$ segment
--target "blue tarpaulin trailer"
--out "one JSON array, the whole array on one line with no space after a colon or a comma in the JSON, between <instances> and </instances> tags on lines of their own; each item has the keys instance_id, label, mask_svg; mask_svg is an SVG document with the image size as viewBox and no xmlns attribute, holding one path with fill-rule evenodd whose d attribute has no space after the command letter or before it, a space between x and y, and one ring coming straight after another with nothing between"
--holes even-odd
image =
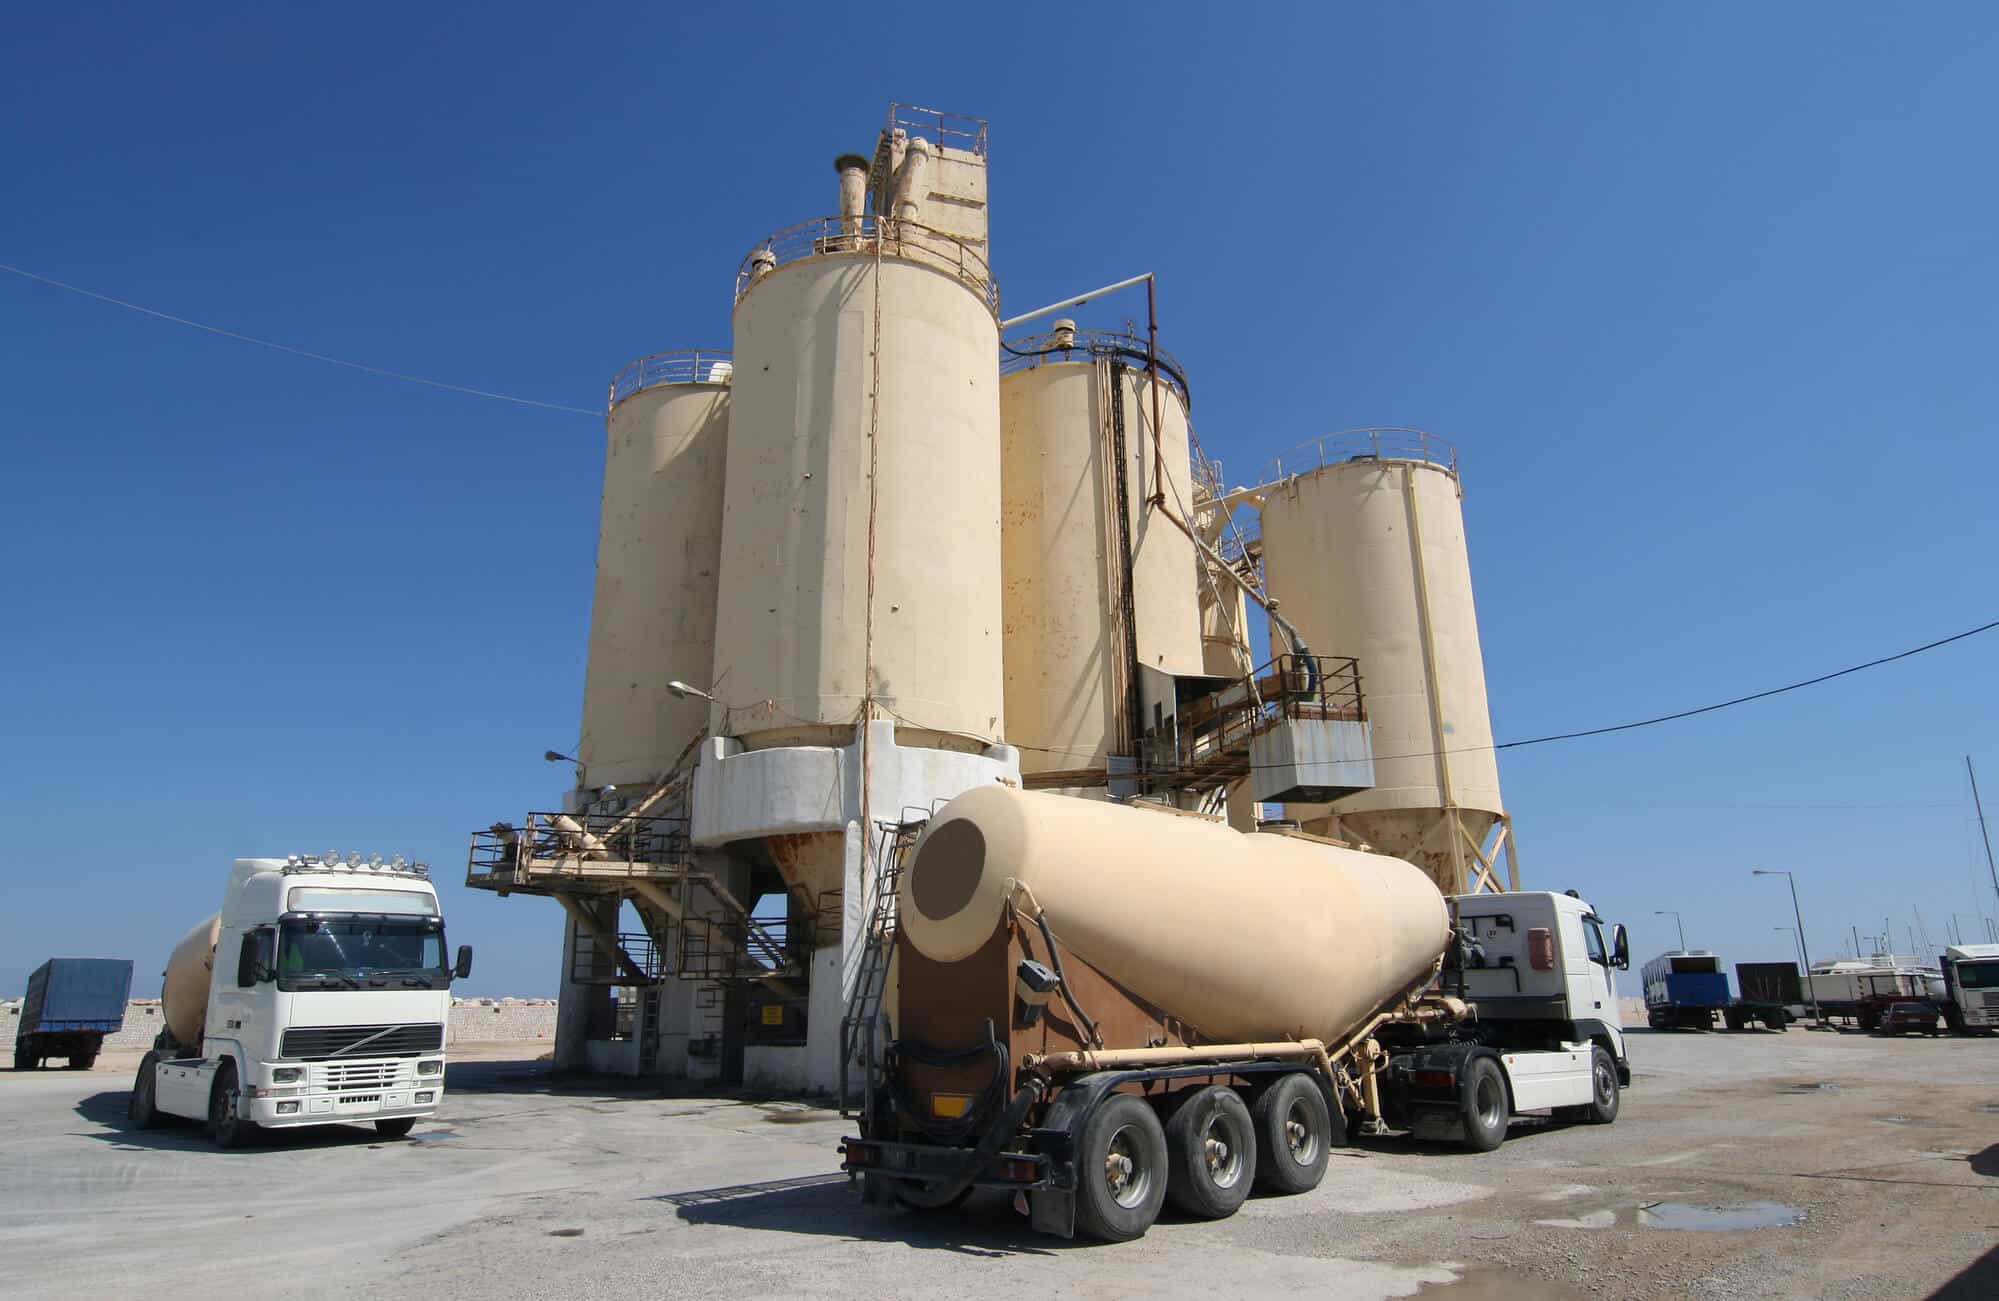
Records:
<instances>
[{"instance_id":1,"label":"blue tarpaulin trailer","mask_svg":"<svg viewBox=\"0 0 1999 1301\"><path fill-rule=\"evenodd\" d=\"M15 1041L14 1064L16 1070L36 1069L48 1058L65 1057L72 1069L87 1069L94 1063L106 1035L121 1029L132 978L132 961L119 959L57 958L45 962L30 975Z\"/></svg>"}]
</instances>

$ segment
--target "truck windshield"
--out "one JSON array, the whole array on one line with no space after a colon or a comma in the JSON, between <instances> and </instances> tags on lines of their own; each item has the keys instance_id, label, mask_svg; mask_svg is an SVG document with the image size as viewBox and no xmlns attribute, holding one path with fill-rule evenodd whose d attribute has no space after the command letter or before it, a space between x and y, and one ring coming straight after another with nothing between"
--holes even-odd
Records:
<instances>
[{"instance_id":1,"label":"truck windshield","mask_svg":"<svg viewBox=\"0 0 1999 1301\"><path fill-rule=\"evenodd\" d=\"M297 989L401 986L444 989L451 978L445 959L445 941L441 925L434 920L372 917L287 919L282 923L278 946L277 976L281 988Z\"/></svg>"},{"instance_id":2,"label":"truck windshield","mask_svg":"<svg viewBox=\"0 0 1999 1301\"><path fill-rule=\"evenodd\" d=\"M1964 988L1971 989L1999 988L1999 960L1973 963L1959 963L1956 972L1959 984Z\"/></svg>"}]
</instances>

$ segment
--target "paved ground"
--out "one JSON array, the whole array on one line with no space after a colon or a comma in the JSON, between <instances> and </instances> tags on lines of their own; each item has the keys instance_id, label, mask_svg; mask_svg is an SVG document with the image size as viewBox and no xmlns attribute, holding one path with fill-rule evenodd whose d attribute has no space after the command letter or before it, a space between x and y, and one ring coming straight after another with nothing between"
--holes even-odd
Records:
<instances>
[{"instance_id":1,"label":"paved ground","mask_svg":"<svg viewBox=\"0 0 1999 1301\"><path fill-rule=\"evenodd\" d=\"M1038 1238L1001 1202L938 1217L863 1207L830 1169L842 1123L799 1104L625 1096L599 1087L557 1091L534 1059L546 1045L479 1046L484 1062L459 1055L445 1116L404 1142L378 1142L371 1130L328 1128L235 1154L212 1152L194 1127L130 1133L122 1121L134 1054L106 1055L95 1072L0 1073L0 1272L8 1296L122 1296L146 1289L421 1298L715 1295L776 1297L1123 1293L1441 1298L1760 1296L1863 1298L1999 1296L1999 1040L1890 1041L1794 1030L1784 1035L1631 1035L1639 1079L1612 1129L1520 1125L1502 1150L1484 1157L1386 1144L1342 1151L1323 1187L1301 1198L1256 1198L1232 1221L1163 1222L1139 1243L1108 1247ZM1659 1218L1758 1204L1784 1226L1705 1232L1654 1227Z\"/></svg>"}]
</instances>

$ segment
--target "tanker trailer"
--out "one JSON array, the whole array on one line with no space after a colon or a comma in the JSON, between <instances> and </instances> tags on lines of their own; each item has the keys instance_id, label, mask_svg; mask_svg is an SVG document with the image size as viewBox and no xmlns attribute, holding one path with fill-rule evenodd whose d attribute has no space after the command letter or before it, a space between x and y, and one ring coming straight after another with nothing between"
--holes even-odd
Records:
<instances>
[{"instance_id":1,"label":"tanker trailer","mask_svg":"<svg viewBox=\"0 0 1999 1301\"><path fill-rule=\"evenodd\" d=\"M878 1027L886 1051L869 1066L859 1136L842 1140L843 1168L861 1181L864 1197L928 1210L958 1205L976 1188L1008 1190L1038 1230L1117 1241L1142 1236L1167 1200L1196 1218L1232 1215L1254 1186L1280 1194L1313 1189L1351 1127L1495 1148L1515 1114L1538 1111L1608 1123L1629 1078L1619 1031L1602 1010L1615 1005L1610 969L1628 961L1621 927L1609 933L1581 898L1535 891L1445 898L1416 866L1296 832L1240 833L1203 816L994 787L963 794L937 812L912 850L897 887L895 1023Z\"/></svg>"},{"instance_id":2,"label":"tanker trailer","mask_svg":"<svg viewBox=\"0 0 1999 1301\"><path fill-rule=\"evenodd\" d=\"M139 1066L129 1101L129 1117L142 1128L172 1116L205 1121L210 1137L225 1148L247 1144L262 1130L369 1120L384 1136L399 1137L438 1108L443 1093L444 1037L452 980L470 974L471 948L462 946L449 967L436 892L423 865L329 856L236 860L220 912L189 930L172 951L162 985L163 1028Z\"/></svg>"}]
</instances>

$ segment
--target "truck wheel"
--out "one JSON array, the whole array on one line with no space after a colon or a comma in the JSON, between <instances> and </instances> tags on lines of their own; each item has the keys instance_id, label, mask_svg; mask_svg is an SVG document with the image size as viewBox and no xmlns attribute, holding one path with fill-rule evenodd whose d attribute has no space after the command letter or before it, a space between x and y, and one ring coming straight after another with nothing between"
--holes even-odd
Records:
<instances>
[{"instance_id":1,"label":"truck wheel","mask_svg":"<svg viewBox=\"0 0 1999 1301\"><path fill-rule=\"evenodd\" d=\"M69 1060L69 1069L76 1070L91 1070L97 1058L97 1052L93 1051L86 1054L73 1055Z\"/></svg>"},{"instance_id":2,"label":"truck wheel","mask_svg":"<svg viewBox=\"0 0 1999 1301\"><path fill-rule=\"evenodd\" d=\"M18 1043L14 1047L14 1069L18 1071L34 1070L40 1064L27 1045Z\"/></svg>"},{"instance_id":3,"label":"truck wheel","mask_svg":"<svg viewBox=\"0 0 1999 1301\"><path fill-rule=\"evenodd\" d=\"M1285 1074L1263 1091L1250 1111L1257 1140L1256 1183L1265 1190L1282 1195L1308 1192L1320 1184L1327 1169L1333 1139L1331 1114L1324 1093L1310 1077L1302 1074Z\"/></svg>"},{"instance_id":4,"label":"truck wheel","mask_svg":"<svg viewBox=\"0 0 1999 1301\"><path fill-rule=\"evenodd\" d=\"M410 1133L415 1123L415 1117L379 1119L373 1122L378 1134L387 1138L401 1139Z\"/></svg>"},{"instance_id":5,"label":"truck wheel","mask_svg":"<svg viewBox=\"0 0 1999 1301\"><path fill-rule=\"evenodd\" d=\"M1460 1109L1465 1135L1465 1146L1474 1151L1490 1151L1498 1148L1505 1138L1510 1120L1507 1086L1499 1063L1490 1056L1478 1056L1468 1062L1460 1083Z\"/></svg>"},{"instance_id":6,"label":"truck wheel","mask_svg":"<svg viewBox=\"0 0 1999 1301\"><path fill-rule=\"evenodd\" d=\"M1113 1094L1103 1100L1084 1127L1077 1154L1077 1225L1085 1234L1107 1242L1129 1241L1143 1236L1157 1218L1169 1183L1166 1141L1159 1118L1148 1103L1130 1094Z\"/></svg>"},{"instance_id":7,"label":"truck wheel","mask_svg":"<svg viewBox=\"0 0 1999 1301\"><path fill-rule=\"evenodd\" d=\"M1165 1129L1170 1169L1167 1198L1184 1213L1202 1219L1222 1219L1234 1214L1246 1199L1257 1172L1257 1140L1249 1109L1235 1090L1219 1084L1199 1089L1175 1110Z\"/></svg>"},{"instance_id":8,"label":"truck wheel","mask_svg":"<svg viewBox=\"0 0 1999 1301\"><path fill-rule=\"evenodd\" d=\"M161 1054L149 1051L143 1059L138 1069L128 1101L128 1118L135 1128L143 1129L152 1128L158 1123L159 1115L156 1104L156 1068Z\"/></svg>"},{"instance_id":9,"label":"truck wheel","mask_svg":"<svg viewBox=\"0 0 1999 1301\"><path fill-rule=\"evenodd\" d=\"M1614 1122L1620 1107L1621 1095L1615 1061L1607 1050L1599 1045L1593 1049L1592 1082L1593 1097L1590 1103L1577 1109L1578 1119L1595 1124L1609 1124Z\"/></svg>"},{"instance_id":10,"label":"truck wheel","mask_svg":"<svg viewBox=\"0 0 1999 1301\"><path fill-rule=\"evenodd\" d=\"M210 1138L223 1150L241 1149L254 1141L259 1128L253 1123L241 1117L238 1111L240 1099L236 1068L231 1061L221 1067L211 1091L207 1128Z\"/></svg>"}]
</instances>

